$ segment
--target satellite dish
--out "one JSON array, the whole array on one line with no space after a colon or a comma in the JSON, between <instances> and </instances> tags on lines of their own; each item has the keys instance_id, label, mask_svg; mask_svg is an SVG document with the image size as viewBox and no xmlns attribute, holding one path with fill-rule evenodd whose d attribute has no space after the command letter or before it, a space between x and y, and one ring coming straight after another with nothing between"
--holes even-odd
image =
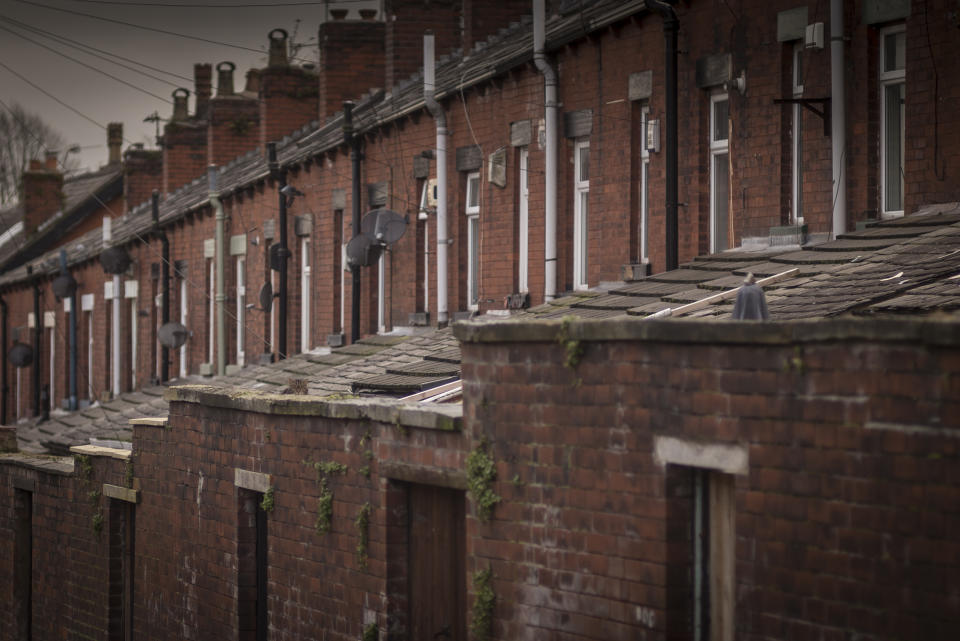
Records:
<instances>
[{"instance_id":1,"label":"satellite dish","mask_svg":"<svg viewBox=\"0 0 960 641\"><path fill-rule=\"evenodd\" d=\"M172 349L176 349L184 345L189 335L189 331L185 326L178 322L168 322L160 327L158 331L158 340L162 346Z\"/></svg>"},{"instance_id":2,"label":"satellite dish","mask_svg":"<svg viewBox=\"0 0 960 641\"><path fill-rule=\"evenodd\" d=\"M376 209L367 213L361 221L361 231L369 236L382 245L391 245L401 238L405 232L408 222L408 218L394 211L386 209Z\"/></svg>"},{"instance_id":3,"label":"satellite dish","mask_svg":"<svg viewBox=\"0 0 960 641\"><path fill-rule=\"evenodd\" d=\"M371 266L378 260L382 251L382 246L373 239L373 237L365 233L361 233L349 241L346 248L347 258L347 262L349 266Z\"/></svg>"},{"instance_id":4,"label":"satellite dish","mask_svg":"<svg viewBox=\"0 0 960 641\"><path fill-rule=\"evenodd\" d=\"M52 281L52 287L53 291L57 298L64 299L73 295L77 288L77 282L70 273L62 273Z\"/></svg>"},{"instance_id":5,"label":"satellite dish","mask_svg":"<svg viewBox=\"0 0 960 641\"><path fill-rule=\"evenodd\" d=\"M18 341L13 344L8 354L8 357L15 367L22 368L31 365L33 358L33 351L31 347L24 343Z\"/></svg>"},{"instance_id":6,"label":"satellite dish","mask_svg":"<svg viewBox=\"0 0 960 641\"><path fill-rule=\"evenodd\" d=\"M132 261L128 254L122 247L116 246L112 246L102 251L100 255L100 262L105 272L111 274L122 274L128 269Z\"/></svg>"},{"instance_id":7,"label":"satellite dish","mask_svg":"<svg viewBox=\"0 0 960 641\"><path fill-rule=\"evenodd\" d=\"M272 286L270 282L265 282L260 290L259 297L260 306L263 311L268 312L272 310L273 299L274 297Z\"/></svg>"}]
</instances>

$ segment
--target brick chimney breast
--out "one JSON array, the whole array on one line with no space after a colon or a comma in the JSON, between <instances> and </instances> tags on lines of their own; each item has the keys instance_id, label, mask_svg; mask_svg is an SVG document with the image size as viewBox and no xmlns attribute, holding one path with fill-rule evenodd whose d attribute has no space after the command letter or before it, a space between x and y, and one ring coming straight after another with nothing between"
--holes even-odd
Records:
<instances>
[{"instance_id":1,"label":"brick chimney breast","mask_svg":"<svg viewBox=\"0 0 960 641\"><path fill-rule=\"evenodd\" d=\"M23 185L24 232L26 236L32 235L38 227L61 209L63 205L63 175L57 169L56 152L47 152L45 161L31 160L29 164L29 170L24 173L22 179Z\"/></svg>"},{"instance_id":2,"label":"brick chimney breast","mask_svg":"<svg viewBox=\"0 0 960 641\"><path fill-rule=\"evenodd\" d=\"M45 170L52 172L56 172L58 168L58 155L57 151L51 151L45 151Z\"/></svg>"},{"instance_id":3,"label":"brick chimney breast","mask_svg":"<svg viewBox=\"0 0 960 641\"><path fill-rule=\"evenodd\" d=\"M195 91L196 100L195 111L195 117L202 120L207 118L209 111L209 103L212 92L212 66L208 63L199 63L194 65Z\"/></svg>"}]
</instances>

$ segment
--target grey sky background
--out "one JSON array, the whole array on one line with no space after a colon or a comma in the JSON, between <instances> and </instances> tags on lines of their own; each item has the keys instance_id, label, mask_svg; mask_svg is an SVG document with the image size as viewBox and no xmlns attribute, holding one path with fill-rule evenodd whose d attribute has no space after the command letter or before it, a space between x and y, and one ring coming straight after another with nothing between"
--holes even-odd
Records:
<instances>
[{"instance_id":1,"label":"grey sky background","mask_svg":"<svg viewBox=\"0 0 960 641\"><path fill-rule=\"evenodd\" d=\"M156 148L155 125L143 119L156 111L164 120L172 114L172 92L178 85L191 90L190 111L193 107L193 64L200 62L235 62L234 84L242 90L247 69L265 66L269 31L282 27L303 45L297 63L317 62L316 34L325 14L325 2L272 2L265 0L133 0L110 2L99 0L0 0L0 99L9 107L16 103L37 114L62 135L67 145L80 145L80 169L97 169L107 162L106 131L27 83L20 75L105 128L107 122L123 122L126 149L131 143L143 143L146 148ZM92 15L223 43L213 44L104 21ZM340 0L329 5L356 8L380 5L378 0ZM47 33L100 49L96 57L77 48L74 44L52 39ZM120 59L118 55L177 75L181 78L144 68ZM151 96L89 68L93 67L159 97ZM133 72L110 61L133 67Z\"/></svg>"}]
</instances>

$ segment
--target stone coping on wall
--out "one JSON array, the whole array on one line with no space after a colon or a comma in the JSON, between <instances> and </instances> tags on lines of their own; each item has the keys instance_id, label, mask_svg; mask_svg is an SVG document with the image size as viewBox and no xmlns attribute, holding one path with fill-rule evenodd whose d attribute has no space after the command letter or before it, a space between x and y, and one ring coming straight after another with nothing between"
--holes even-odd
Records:
<instances>
[{"instance_id":1,"label":"stone coping on wall","mask_svg":"<svg viewBox=\"0 0 960 641\"><path fill-rule=\"evenodd\" d=\"M164 397L171 402L195 403L210 407L216 407L264 414L347 419L365 419L406 427L459 432L462 428L462 406L450 404L424 406L380 398L337 398L267 393L253 390L202 385L186 385L168 388Z\"/></svg>"},{"instance_id":2,"label":"stone coping on wall","mask_svg":"<svg viewBox=\"0 0 960 641\"><path fill-rule=\"evenodd\" d=\"M554 320L461 321L452 325L455 336L464 343L560 342L568 340L591 341L628 341L697 344L742 344L785 345L855 340L859 341L920 343L943 346L960 346L960 316L944 314L922 319L862 319L850 317L781 322L769 322L714 320L709 321L680 319L646 320L626 317L598 320L571 317Z\"/></svg>"},{"instance_id":3,"label":"stone coping on wall","mask_svg":"<svg viewBox=\"0 0 960 641\"><path fill-rule=\"evenodd\" d=\"M132 453L131 450L93 445L84 445L80 446L74 446L69 449L72 454L96 457L104 457L122 460L126 460L130 458Z\"/></svg>"},{"instance_id":4,"label":"stone coping on wall","mask_svg":"<svg viewBox=\"0 0 960 641\"><path fill-rule=\"evenodd\" d=\"M132 426L139 426L163 428L167 427L167 417L142 417L130 419L128 423Z\"/></svg>"},{"instance_id":5,"label":"stone coping on wall","mask_svg":"<svg viewBox=\"0 0 960 641\"><path fill-rule=\"evenodd\" d=\"M64 457L38 454L18 453L0 454L0 464L20 467L35 470L41 472L60 475L69 475L74 473L74 462L73 457Z\"/></svg>"}]
</instances>

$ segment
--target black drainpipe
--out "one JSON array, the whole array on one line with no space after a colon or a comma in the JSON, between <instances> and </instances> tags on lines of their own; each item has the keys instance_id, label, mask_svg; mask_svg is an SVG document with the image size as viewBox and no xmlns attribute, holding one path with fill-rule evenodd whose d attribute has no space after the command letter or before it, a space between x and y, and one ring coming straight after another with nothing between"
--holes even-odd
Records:
<instances>
[{"instance_id":1,"label":"black drainpipe","mask_svg":"<svg viewBox=\"0 0 960 641\"><path fill-rule=\"evenodd\" d=\"M159 190L152 190L152 214L155 233L161 242L161 327L169 323L169 304L170 300L169 279L169 267L170 263L169 250L169 241L159 224ZM169 350L168 346L161 346L161 360L160 383L169 381Z\"/></svg>"},{"instance_id":2,"label":"black drainpipe","mask_svg":"<svg viewBox=\"0 0 960 641\"><path fill-rule=\"evenodd\" d=\"M33 394L34 416L41 417L41 393L40 384L41 350L40 352L43 320L40 314L40 287L39 276L32 278L34 301L34 330L33 361ZM33 271L32 266L28 266L28 274L32 274Z\"/></svg>"},{"instance_id":3,"label":"black drainpipe","mask_svg":"<svg viewBox=\"0 0 960 641\"><path fill-rule=\"evenodd\" d=\"M646 8L660 15L663 20L663 28L665 44L665 56L666 130L665 134L666 184L665 188L666 214L666 270L673 270L678 268L678 121L677 102L678 86L677 65L679 21L673 6L659 0L645 0Z\"/></svg>"},{"instance_id":4,"label":"black drainpipe","mask_svg":"<svg viewBox=\"0 0 960 641\"><path fill-rule=\"evenodd\" d=\"M7 396L8 392L7 381L7 371L8 367L7 354L7 339L8 309L6 301L0 297L0 352L2 352L0 370L0 425L6 425L7 421Z\"/></svg>"},{"instance_id":5,"label":"black drainpipe","mask_svg":"<svg viewBox=\"0 0 960 641\"><path fill-rule=\"evenodd\" d=\"M344 141L350 145L350 154L352 169L352 237L358 236L361 232L361 209L360 174L361 164L360 136L354 131L352 113L354 106L353 101L344 101L343 105L344 113L344 122L343 127ZM361 278L360 265L351 265L352 293L351 320L351 343L356 343L360 337Z\"/></svg>"},{"instance_id":6,"label":"black drainpipe","mask_svg":"<svg viewBox=\"0 0 960 641\"><path fill-rule=\"evenodd\" d=\"M290 254L287 244L287 207L286 196L283 191L287 184L287 175L285 170L281 169L277 160L276 144L272 142L267 144L268 150L268 162L271 175L278 181L278 209L279 245L278 251L279 265L279 307L278 332L279 336L278 345L278 359L285 359L287 354L287 265Z\"/></svg>"}]
</instances>

